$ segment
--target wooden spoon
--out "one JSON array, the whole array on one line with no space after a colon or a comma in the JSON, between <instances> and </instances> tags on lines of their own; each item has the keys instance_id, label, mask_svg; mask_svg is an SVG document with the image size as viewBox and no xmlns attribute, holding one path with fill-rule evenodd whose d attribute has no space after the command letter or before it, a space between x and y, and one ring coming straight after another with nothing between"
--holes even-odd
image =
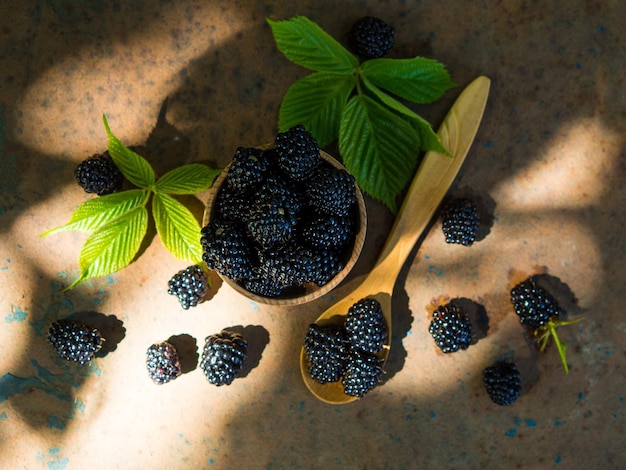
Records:
<instances>
[{"instance_id":1,"label":"wooden spoon","mask_svg":"<svg viewBox=\"0 0 626 470\"><path fill-rule=\"evenodd\" d=\"M375 299L381 304L388 330L388 339L379 355L384 364L390 351L392 317L391 306L391 296L399 273L414 245L428 224L454 180L465 158L477 132L485 108L490 86L490 80L482 75L468 85L455 102L445 118L438 132L443 145L454 158L431 151L425 155L408 191L386 242L372 270L358 287L319 316L315 323L320 325L337 324L342 322L350 307L359 300L367 297ZM302 348L300 360L302 377L308 389L319 399L330 404L345 404L358 399L344 394L341 382L321 384L310 377L305 352Z\"/></svg>"}]
</instances>

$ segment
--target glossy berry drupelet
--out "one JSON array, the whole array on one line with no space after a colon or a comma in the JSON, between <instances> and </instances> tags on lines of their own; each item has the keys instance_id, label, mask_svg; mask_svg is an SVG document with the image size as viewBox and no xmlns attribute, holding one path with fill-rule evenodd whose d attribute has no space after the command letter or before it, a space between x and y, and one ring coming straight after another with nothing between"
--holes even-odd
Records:
<instances>
[{"instance_id":1,"label":"glossy berry drupelet","mask_svg":"<svg viewBox=\"0 0 626 470\"><path fill-rule=\"evenodd\" d=\"M484 369L483 374L483 383L487 392L494 403L503 406L508 406L517 400L521 393L521 387L520 374L515 364L507 362L501 361L491 366Z\"/></svg>"},{"instance_id":2,"label":"glossy berry drupelet","mask_svg":"<svg viewBox=\"0 0 626 470\"><path fill-rule=\"evenodd\" d=\"M176 378L182 374L179 356L177 351L173 345L164 341L165 342L155 343L148 348L146 354L146 364L149 376L155 384L164 384Z\"/></svg>"},{"instance_id":3,"label":"glossy berry drupelet","mask_svg":"<svg viewBox=\"0 0 626 470\"><path fill-rule=\"evenodd\" d=\"M297 125L285 132L278 134L275 139L274 148L276 155L278 167L292 180L298 182L304 181L310 178L314 171L321 162L321 157L318 144L314 137L301 125Z\"/></svg>"},{"instance_id":4,"label":"glossy berry drupelet","mask_svg":"<svg viewBox=\"0 0 626 470\"><path fill-rule=\"evenodd\" d=\"M356 204L356 186L354 177L344 170L328 166L323 166L316 171L306 190L309 204L317 211L324 214L336 216L348 216L352 207Z\"/></svg>"},{"instance_id":5,"label":"glossy berry drupelet","mask_svg":"<svg viewBox=\"0 0 626 470\"><path fill-rule=\"evenodd\" d=\"M311 378L321 383L335 382L339 381L346 366L349 351L349 347L343 327L339 325L334 325L322 326L315 324L311 324L308 329L305 337L304 346L305 355L307 360L309 374Z\"/></svg>"},{"instance_id":6,"label":"glossy berry drupelet","mask_svg":"<svg viewBox=\"0 0 626 470\"><path fill-rule=\"evenodd\" d=\"M348 340L353 348L372 354L374 354L381 350L388 337L388 331L386 323L380 303L375 299L365 298L360 300L351 306L346 316L345 325Z\"/></svg>"},{"instance_id":7,"label":"glossy berry drupelet","mask_svg":"<svg viewBox=\"0 0 626 470\"><path fill-rule=\"evenodd\" d=\"M480 219L478 210L476 204L469 198L463 197L452 200L444 209L443 214L442 228L445 236L446 243L453 244L460 244L465 246L469 246L473 244L476 238L480 225Z\"/></svg>"},{"instance_id":8,"label":"glossy berry drupelet","mask_svg":"<svg viewBox=\"0 0 626 470\"><path fill-rule=\"evenodd\" d=\"M176 295L183 309L187 310L191 307L195 307L199 303L203 301L208 289L208 276L199 265L192 265L174 275L168 282L168 294L172 295Z\"/></svg>"},{"instance_id":9,"label":"glossy berry drupelet","mask_svg":"<svg viewBox=\"0 0 626 470\"><path fill-rule=\"evenodd\" d=\"M378 58L388 54L394 45L395 41L395 29L377 17L366 16L354 23L348 35L349 42L354 51L359 55L367 59Z\"/></svg>"},{"instance_id":10,"label":"glossy berry drupelet","mask_svg":"<svg viewBox=\"0 0 626 470\"><path fill-rule=\"evenodd\" d=\"M121 189L124 179L123 175L113 161L108 151L101 154L96 154L80 163L75 170L75 178L79 185L88 193L94 193L100 196L106 195L112 193Z\"/></svg>"},{"instance_id":11,"label":"glossy berry drupelet","mask_svg":"<svg viewBox=\"0 0 626 470\"><path fill-rule=\"evenodd\" d=\"M358 397L362 397L372 389L377 386L383 374L382 363L378 357L357 351L353 350L350 354L347 361L341 381L345 394L351 396Z\"/></svg>"},{"instance_id":12,"label":"glossy berry drupelet","mask_svg":"<svg viewBox=\"0 0 626 470\"><path fill-rule=\"evenodd\" d=\"M247 355L247 341L239 334L225 330L220 333L208 336L204 345L200 366L209 382L217 386L226 385L230 385L242 367Z\"/></svg>"},{"instance_id":13,"label":"glossy berry drupelet","mask_svg":"<svg viewBox=\"0 0 626 470\"><path fill-rule=\"evenodd\" d=\"M550 293L537 284L534 277L530 277L513 287L510 293L515 312L519 317L521 323L535 329L546 325L551 317L557 317L564 314L563 310L559 307L558 303Z\"/></svg>"},{"instance_id":14,"label":"glossy berry drupelet","mask_svg":"<svg viewBox=\"0 0 626 470\"><path fill-rule=\"evenodd\" d=\"M48 339L61 358L70 361L77 362L82 365L89 363L94 357L95 353L101 349L104 340L97 329L88 327L85 323L78 321L67 319L61 319L51 324L48 333Z\"/></svg>"},{"instance_id":15,"label":"glossy berry drupelet","mask_svg":"<svg viewBox=\"0 0 626 470\"><path fill-rule=\"evenodd\" d=\"M249 278L252 274L252 252L251 243L242 227L235 222L223 220L212 220L201 230L201 243L203 250L203 259L208 267L231 279Z\"/></svg>"},{"instance_id":16,"label":"glossy berry drupelet","mask_svg":"<svg viewBox=\"0 0 626 470\"><path fill-rule=\"evenodd\" d=\"M457 306L450 304L442 306L438 306L434 313L429 328L429 332L432 336L437 346L445 353L450 353L467 349L470 345L472 340L471 335L471 324L466 314Z\"/></svg>"}]
</instances>

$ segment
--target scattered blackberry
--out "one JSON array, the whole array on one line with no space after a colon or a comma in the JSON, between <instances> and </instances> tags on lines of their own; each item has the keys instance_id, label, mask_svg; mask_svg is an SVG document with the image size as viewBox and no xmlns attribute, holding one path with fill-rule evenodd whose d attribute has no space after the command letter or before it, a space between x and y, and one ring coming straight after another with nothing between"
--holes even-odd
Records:
<instances>
[{"instance_id":1,"label":"scattered blackberry","mask_svg":"<svg viewBox=\"0 0 626 470\"><path fill-rule=\"evenodd\" d=\"M282 203L281 199L274 197L269 197L257 202L251 210L247 224L248 231L254 241L256 241L263 249L267 249L286 244L290 239L297 221L295 215L291 212L289 207Z\"/></svg>"},{"instance_id":2,"label":"scattered blackberry","mask_svg":"<svg viewBox=\"0 0 626 470\"><path fill-rule=\"evenodd\" d=\"M381 57L389 53L394 44L394 40L395 32L394 28L378 18L366 16L354 23L348 35L351 46L358 55L368 59Z\"/></svg>"},{"instance_id":3,"label":"scattered blackberry","mask_svg":"<svg viewBox=\"0 0 626 470\"><path fill-rule=\"evenodd\" d=\"M208 286L208 276L199 265L192 265L174 275L168 282L168 294L177 296L182 308L186 310L190 307L194 307L203 300L207 292Z\"/></svg>"},{"instance_id":4,"label":"scattered blackberry","mask_svg":"<svg viewBox=\"0 0 626 470\"><path fill-rule=\"evenodd\" d=\"M97 329L89 327L82 322L68 319L61 319L51 324L48 334L48 339L54 348L63 359L76 362L82 365L89 363L94 357L95 353L101 348L104 340Z\"/></svg>"},{"instance_id":5,"label":"scattered blackberry","mask_svg":"<svg viewBox=\"0 0 626 470\"><path fill-rule=\"evenodd\" d=\"M343 251L352 240L354 236L354 223L350 217L332 216L313 216L309 218L301 221L300 230L303 243L313 248L331 250L337 252Z\"/></svg>"},{"instance_id":6,"label":"scattered blackberry","mask_svg":"<svg viewBox=\"0 0 626 470\"><path fill-rule=\"evenodd\" d=\"M483 381L485 388L491 399L495 403L502 406L508 406L517 400L521 393L521 387L520 374L515 364L501 361L491 366L484 369L483 374Z\"/></svg>"},{"instance_id":7,"label":"scattered blackberry","mask_svg":"<svg viewBox=\"0 0 626 470\"><path fill-rule=\"evenodd\" d=\"M200 366L209 382L218 386L231 384L242 367L243 363L246 358L247 350L247 343L241 335L224 330L220 333L208 336L203 351Z\"/></svg>"},{"instance_id":8,"label":"scattered blackberry","mask_svg":"<svg viewBox=\"0 0 626 470\"><path fill-rule=\"evenodd\" d=\"M480 224L480 220L478 210L474 202L468 198L463 197L452 200L445 208L443 212L443 222L442 226L446 242L450 244L460 244L466 246L472 245L475 240Z\"/></svg>"},{"instance_id":9,"label":"scattered blackberry","mask_svg":"<svg viewBox=\"0 0 626 470\"><path fill-rule=\"evenodd\" d=\"M452 304L448 304L444 306L438 306L434 313L429 328L429 332L433 337L438 347L445 353L451 353L460 349L465 350L471 345L471 326L468 316L458 307Z\"/></svg>"},{"instance_id":10,"label":"scattered blackberry","mask_svg":"<svg viewBox=\"0 0 626 470\"><path fill-rule=\"evenodd\" d=\"M564 311L559 307L558 303L550 293L543 288L536 284L535 278L532 276L515 286L510 293L515 312L520 317L520 321L523 325L527 325L534 329L546 325L551 317L557 317L564 314Z\"/></svg>"},{"instance_id":11,"label":"scattered blackberry","mask_svg":"<svg viewBox=\"0 0 626 470\"><path fill-rule=\"evenodd\" d=\"M374 299L365 298L360 300L351 306L346 317L345 324L348 339L351 345L355 348L368 353L374 354L381 350L388 337L388 331L380 303Z\"/></svg>"},{"instance_id":12,"label":"scattered blackberry","mask_svg":"<svg viewBox=\"0 0 626 470\"><path fill-rule=\"evenodd\" d=\"M177 351L174 346L167 342L154 343L149 347L146 353L146 363L149 376L155 384L164 384L179 377L182 372L179 357Z\"/></svg>"},{"instance_id":13,"label":"scattered blackberry","mask_svg":"<svg viewBox=\"0 0 626 470\"><path fill-rule=\"evenodd\" d=\"M238 192L244 192L253 188L261 184L269 167L269 162L263 150L255 148L248 148L240 147L237 148L228 171L225 181L228 186Z\"/></svg>"},{"instance_id":14,"label":"scattered blackberry","mask_svg":"<svg viewBox=\"0 0 626 470\"><path fill-rule=\"evenodd\" d=\"M210 269L214 269L223 275L233 280L244 278L249 278L252 274L252 253L249 241L244 231L236 223L229 221L225 221L215 220L208 223L201 231L201 244L203 248L203 259Z\"/></svg>"},{"instance_id":15,"label":"scattered blackberry","mask_svg":"<svg viewBox=\"0 0 626 470\"><path fill-rule=\"evenodd\" d=\"M344 170L329 166L323 166L316 171L306 190L306 194L309 200L310 205L322 213L337 216L348 216L350 210L356 202L356 187L354 177Z\"/></svg>"},{"instance_id":16,"label":"scattered blackberry","mask_svg":"<svg viewBox=\"0 0 626 470\"><path fill-rule=\"evenodd\" d=\"M335 325L327 326L320 326L316 324L311 324L308 329L304 343L304 349L311 378L321 383L335 382L339 381L345 367L349 352L349 348L344 329L340 326Z\"/></svg>"},{"instance_id":17,"label":"scattered blackberry","mask_svg":"<svg viewBox=\"0 0 626 470\"><path fill-rule=\"evenodd\" d=\"M79 185L88 193L94 193L100 196L112 193L121 189L124 179L123 175L113 161L108 151L101 154L96 154L80 163L75 170L75 178Z\"/></svg>"},{"instance_id":18,"label":"scattered blackberry","mask_svg":"<svg viewBox=\"0 0 626 470\"><path fill-rule=\"evenodd\" d=\"M383 373L382 362L378 357L357 351L352 350L349 355L341 381L346 395L357 397L362 397L377 385Z\"/></svg>"},{"instance_id":19,"label":"scattered blackberry","mask_svg":"<svg viewBox=\"0 0 626 470\"><path fill-rule=\"evenodd\" d=\"M297 125L285 132L278 134L275 139L274 147L279 168L294 181L303 181L308 179L321 162L321 157L318 144L314 137L301 125Z\"/></svg>"}]
</instances>

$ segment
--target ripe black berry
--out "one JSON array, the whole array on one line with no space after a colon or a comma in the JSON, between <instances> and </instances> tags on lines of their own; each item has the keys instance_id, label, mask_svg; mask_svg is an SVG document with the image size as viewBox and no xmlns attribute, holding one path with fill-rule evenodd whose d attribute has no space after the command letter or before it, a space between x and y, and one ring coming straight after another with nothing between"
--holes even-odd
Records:
<instances>
[{"instance_id":1,"label":"ripe black berry","mask_svg":"<svg viewBox=\"0 0 626 470\"><path fill-rule=\"evenodd\" d=\"M335 382L339 381L346 365L349 351L349 348L344 329L339 325L321 326L315 324L311 324L308 329L305 338L304 345L304 349L307 360L308 368L311 378L321 383Z\"/></svg>"},{"instance_id":2,"label":"ripe black berry","mask_svg":"<svg viewBox=\"0 0 626 470\"><path fill-rule=\"evenodd\" d=\"M112 193L121 189L124 179L123 175L113 161L108 151L101 154L96 154L80 163L75 170L75 178L79 185L88 193L94 193L100 196Z\"/></svg>"},{"instance_id":3,"label":"ripe black berry","mask_svg":"<svg viewBox=\"0 0 626 470\"><path fill-rule=\"evenodd\" d=\"M495 403L502 406L508 406L517 400L521 393L521 387L520 374L515 364L501 361L490 367L485 368L483 372L483 381L485 388L491 399Z\"/></svg>"},{"instance_id":4,"label":"ripe black berry","mask_svg":"<svg viewBox=\"0 0 626 470\"><path fill-rule=\"evenodd\" d=\"M199 265L192 265L174 275L168 282L168 294L177 296L182 308L186 310L195 306L203 300L208 290L208 276Z\"/></svg>"},{"instance_id":5,"label":"ripe black berry","mask_svg":"<svg viewBox=\"0 0 626 470\"><path fill-rule=\"evenodd\" d=\"M149 347L146 353L146 364L149 376L155 384L164 384L175 379L182 374L179 357L177 351L174 346L167 342L154 343Z\"/></svg>"},{"instance_id":6,"label":"ripe black berry","mask_svg":"<svg viewBox=\"0 0 626 470\"><path fill-rule=\"evenodd\" d=\"M227 331L223 331L220 333L208 336L203 351L200 366L209 382L217 386L226 385L230 385L235 378L237 374L241 369L247 353L247 343L243 337L239 334Z\"/></svg>"},{"instance_id":7,"label":"ripe black berry","mask_svg":"<svg viewBox=\"0 0 626 470\"><path fill-rule=\"evenodd\" d=\"M465 350L471 345L471 325L468 317L459 307L451 304L442 306L438 306L434 313L429 328L429 332L433 337L438 347L445 353L452 353L460 349Z\"/></svg>"},{"instance_id":8,"label":"ripe black berry","mask_svg":"<svg viewBox=\"0 0 626 470\"><path fill-rule=\"evenodd\" d=\"M551 317L557 317L564 314L563 310L559 307L558 303L550 293L543 288L536 284L535 278L532 276L515 286L510 293L515 312L519 317L521 323L535 329L540 327L546 325Z\"/></svg>"},{"instance_id":9,"label":"ripe black berry","mask_svg":"<svg viewBox=\"0 0 626 470\"><path fill-rule=\"evenodd\" d=\"M477 207L471 199L465 198L458 198L450 202L445 208L443 212L443 219L442 228L445 235L446 242L450 244L460 244L467 246L472 245L476 238L480 224L480 220Z\"/></svg>"},{"instance_id":10,"label":"ripe black berry","mask_svg":"<svg viewBox=\"0 0 626 470\"><path fill-rule=\"evenodd\" d=\"M365 298L360 300L350 307L345 322L345 328L347 332L347 337L352 347L371 354L374 354L381 350L387 339L388 335L388 331L387 327L380 303L376 299Z\"/></svg>"},{"instance_id":11,"label":"ripe black berry","mask_svg":"<svg viewBox=\"0 0 626 470\"><path fill-rule=\"evenodd\" d=\"M309 200L309 204L321 213L336 216L348 216L351 208L356 204L356 186L354 177L344 170L329 166L319 167L306 189L306 194Z\"/></svg>"},{"instance_id":12,"label":"ripe black berry","mask_svg":"<svg viewBox=\"0 0 626 470\"><path fill-rule=\"evenodd\" d=\"M245 192L261 184L269 167L269 161L263 150L255 148L250 148L238 147L233 158L225 181L227 186L240 193Z\"/></svg>"},{"instance_id":13,"label":"ripe black berry","mask_svg":"<svg viewBox=\"0 0 626 470\"><path fill-rule=\"evenodd\" d=\"M217 271L228 278L236 280L250 277L252 273L252 253L251 244L244 230L233 221L212 220L201 230L201 244L203 248L203 259L209 268Z\"/></svg>"},{"instance_id":14,"label":"ripe black berry","mask_svg":"<svg viewBox=\"0 0 626 470\"><path fill-rule=\"evenodd\" d=\"M395 29L380 19L370 16L366 16L354 23L348 35L350 45L357 54L368 59L381 57L389 53L395 42Z\"/></svg>"},{"instance_id":15,"label":"ripe black berry","mask_svg":"<svg viewBox=\"0 0 626 470\"><path fill-rule=\"evenodd\" d=\"M341 381L346 395L357 397L362 397L378 384L383 374L382 363L378 357L357 351L352 350L347 361Z\"/></svg>"},{"instance_id":16,"label":"ripe black berry","mask_svg":"<svg viewBox=\"0 0 626 470\"><path fill-rule=\"evenodd\" d=\"M95 353L101 349L104 340L97 329L88 327L85 323L78 321L67 319L61 319L51 324L48 334L48 339L61 358L66 360L77 362L82 365L89 363L94 357Z\"/></svg>"},{"instance_id":17,"label":"ripe black berry","mask_svg":"<svg viewBox=\"0 0 626 470\"><path fill-rule=\"evenodd\" d=\"M297 125L285 132L278 134L275 139L274 148L276 154L278 167L293 181L303 181L308 179L321 162L321 157L318 144L314 137L301 125Z\"/></svg>"}]
</instances>

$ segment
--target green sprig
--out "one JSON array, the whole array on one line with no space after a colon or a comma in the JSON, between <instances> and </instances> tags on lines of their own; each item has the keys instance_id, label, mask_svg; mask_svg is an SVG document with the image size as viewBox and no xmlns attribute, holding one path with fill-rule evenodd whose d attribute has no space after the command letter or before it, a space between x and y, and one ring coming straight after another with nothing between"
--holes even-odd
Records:
<instances>
[{"instance_id":1,"label":"green sprig","mask_svg":"<svg viewBox=\"0 0 626 470\"><path fill-rule=\"evenodd\" d=\"M79 283L91 278L108 275L129 265L136 256L147 231L149 215L146 207L152 198L152 214L157 232L166 249L177 258L199 264L202 260L202 249L200 243L200 224L190 211L171 195L192 195L209 188L221 170L212 169L202 164L194 163L175 168L158 179L150 164L142 157L125 146L111 131L106 116L102 116L108 139L108 150L116 165L127 179L138 188L124 191L88 200L78 207L65 225L44 232L41 236L71 230L91 232L81 250L79 257L80 274L66 289L70 289Z\"/></svg>"},{"instance_id":2,"label":"green sprig","mask_svg":"<svg viewBox=\"0 0 626 470\"><path fill-rule=\"evenodd\" d=\"M540 351L545 352L549 339L552 338L557 349L566 374L566 376L569 372L566 357L567 343L560 341L556 329L559 327L576 323L582 320L582 318L568 321L564 320L557 320L553 318L550 318L547 324L541 326L534 331L534 335L536 336Z\"/></svg>"},{"instance_id":3,"label":"green sprig","mask_svg":"<svg viewBox=\"0 0 626 470\"><path fill-rule=\"evenodd\" d=\"M455 86L444 66L437 61L420 57L408 59L372 59L362 63L339 43L308 18L301 16L284 21L267 20L279 49L290 61L315 72L298 80L289 87L280 105L278 125L280 133L300 123L316 138L321 148L337 139L339 143L339 151L347 168L364 191L396 213L396 197L411 179L417 164L420 151L433 150L443 154L448 153L429 123L391 95L420 104L433 102L441 97L446 91Z\"/></svg>"}]
</instances>

